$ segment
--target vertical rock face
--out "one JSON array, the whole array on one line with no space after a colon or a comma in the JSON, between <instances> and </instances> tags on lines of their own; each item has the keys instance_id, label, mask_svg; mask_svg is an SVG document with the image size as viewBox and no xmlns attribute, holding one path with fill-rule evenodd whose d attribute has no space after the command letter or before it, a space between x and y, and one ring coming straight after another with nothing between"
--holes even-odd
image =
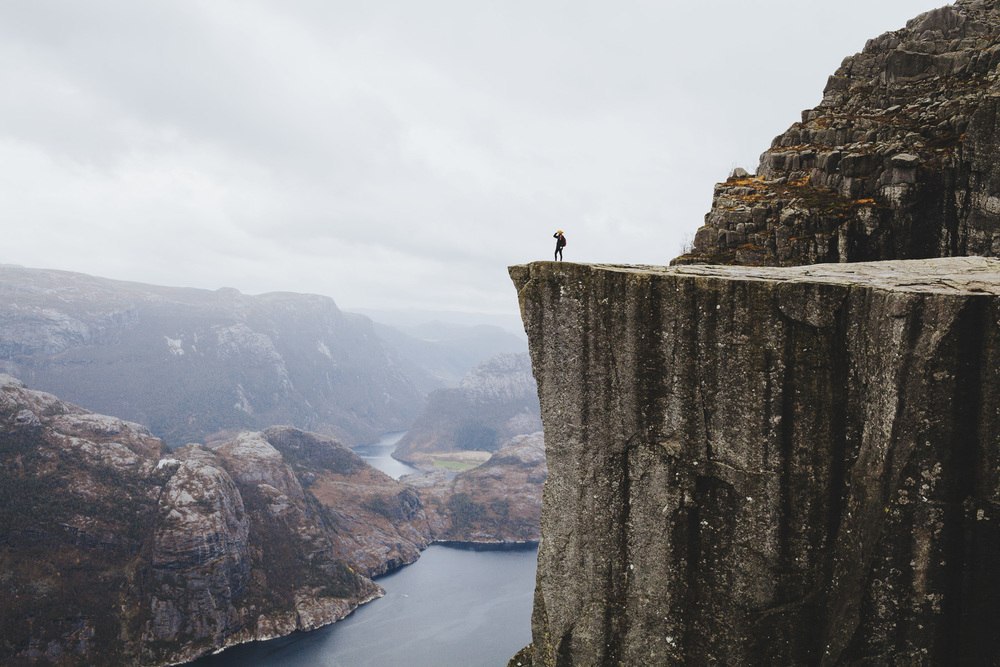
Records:
<instances>
[{"instance_id":1,"label":"vertical rock face","mask_svg":"<svg viewBox=\"0 0 1000 667\"><path fill-rule=\"evenodd\" d=\"M532 646L519 657L539 665L602 664L986 664L1000 653L1000 571L995 565L1000 539L1000 262L977 257L934 260L783 268L588 266L546 262L512 268L539 388L549 473L545 488Z\"/></svg>"},{"instance_id":2,"label":"vertical rock face","mask_svg":"<svg viewBox=\"0 0 1000 667\"><path fill-rule=\"evenodd\" d=\"M959 0L955 4L917 16L904 28L870 40L862 52L847 58L828 82L820 105L808 111L764 152L756 176L737 169L727 182L717 185L712 206L690 252L674 262L773 265L970 255L1000 256L1000 177L995 158L1000 147L997 88L1000 60L1000 10L994 2Z\"/></svg>"}]
</instances>

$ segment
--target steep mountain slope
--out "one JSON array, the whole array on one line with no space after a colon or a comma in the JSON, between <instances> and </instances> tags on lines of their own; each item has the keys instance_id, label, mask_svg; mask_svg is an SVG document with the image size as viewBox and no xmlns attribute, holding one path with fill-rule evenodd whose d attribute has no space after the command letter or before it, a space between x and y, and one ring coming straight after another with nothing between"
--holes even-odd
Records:
<instances>
[{"instance_id":1,"label":"steep mountain slope","mask_svg":"<svg viewBox=\"0 0 1000 667\"><path fill-rule=\"evenodd\" d=\"M181 661L240 642L274 637L334 622L381 591L369 578L414 561L432 540L494 542L537 540L544 462L540 434L511 443L482 468L454 478L434 478L416 488L373 469L349 449L324 436L287 427L240 433L205 446L190 444L171 450L139 424L92 413L0 374L0 598L0 664L164 664Z\"/></svg>"},{"instance_id":2,"label":"steep mountain slope","mask_svg":"<svg viewBox=\"0 0 1000 667\"><path fill-rule=\"evenodd\" d=\"M416 560L432 539L433 532L421 498L408 484L398 481L371 467L351 451L321 436L283 427L274 427L259 435L278 451L289 468L301 482L305 494L314 500L313 509L331 536L333 554L367 576L376 576ZM223 456L246 469L250 475L256 475L261 466L241 454L229 452Z\"/></svg>"},{"instance_id":3,"label":"steep mountain slope","mask_svg":"<svg viewBox=\"0 0 1000 667\"><path fill-rule=\"evenodd\" d=\"M542 432L517 436L506 442L485 462L475 468L452 475L444 471L408 475L402 480L418 489L436 541L482 544L520 543L537 542L540 537L540 521L543 484L547 475Z\"/></svg>"},{"instance_id":4,"label":"steep mountain slope","mask_svg":"<svg viewBox=\"0 0 1000 667\"><path fill-rule=\"evenodd\" d=\"M0 266L0 369L36 386L99 412L114 414L145 425L171 445L203 440L215 432L265 428L273 424L287 424L340 437L350 442L370 441L383 432L406 427L422 406L423 398L376 335L369 319L340 312L332 300L321 296L279 293L249 296L230 289L214 291L162 287L108 280L79 274Z\"/></svg>"},{"instance_id":5,"label":"steep mountain slope","mask_svg":"<svg viewBox=\"0 0 1000 667\"><path fill-rule=\"evenodd\" d=\"M740 170L716 188L712 209L697 233L692 250L674 262L779 265L965 255L1000 255L1000 169L995 158L1000 150L1000 100L995 94L1000 81L1000 9L995 2L960 0L953 5L917 16L902 29L871 39L862 52L847 59L827 83L822 102L771 144L762 157L755 176Z\"/></svg>"},{"instance_id":6,"label":"steep mountain slope","mask_svg":"<svg viewBox=\"0 0 1000 667\"><path fill-rule=\"evenodd\" d=\"M317 519L316 502L279 452L260 434L245 434L212 452L193 444L168 453L160 441L139 425L87 412L44 393L29 390L9 376L0 376L0 526L0 588L5 602L0 607L0 661L4 664L162 664L184 660L232 643L272 637L333 622L380 592L377 586L357 572L356 563L337 556L335 533ZM333 456L354 457L348 450L328 444Z\"/></svg>"}]
</instances>

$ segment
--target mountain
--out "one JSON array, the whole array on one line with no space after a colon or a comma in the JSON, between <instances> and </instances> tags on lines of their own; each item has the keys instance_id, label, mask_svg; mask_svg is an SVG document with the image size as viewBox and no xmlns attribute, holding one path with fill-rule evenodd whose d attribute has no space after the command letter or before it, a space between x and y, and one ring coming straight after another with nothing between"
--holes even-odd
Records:
<instances>
[{"instance_id":1,"label":"mountain","mask_svg":"<svg viewBox=\"0 0 1000 667\"><path fill-rule=\"evenodd\" d=\"M277 293L249 296L232 289L208 290L151 286L64 272L0 266L0 370L90 409L144 424L172 446L207 439L214 434L286 424L335 436L352 443L373 441L382 432L405 429L423 406L423 394L402 369L400 360L377 336L370 319L341 312L330 298L314 295Z\"/></svg>"},{"instance_id":2,"label":"mountain","mask_svg":"<svg viewBox=\"0 0 1000 667\"><path fill-rule=\"evenodd\" d=\"M453 474L440 470L404 476L403 481L417 489L422 500L436 541L486 545L538 542L540 535L540 520L543 484L547 474L544 443L541 432L516 436L505 443L483 463L471 469Z\"/></svg>"},{"instance_id":3,"label":"mountain","mask_svg":"<svg viewBox=\"0 0 1000 667\"><path fill-rule=\"evenodd\" d=\"M458 332L472 328L484 326L494 329L498 329L521 340L522 348L526 343L523 326L515 308L508 313L497 314L480 312L440 311L417 309L386 309L350 308L349 310L365 315L377 322L399 329L417 337L425 337L430 330L432 339L440 338L443 331L449 337L448 329Z\"/></svg>"},{"instance_id":4,"label":"mountain","mask_svg":"<svg viewBox=\"0 0 1000 667\"><path fill-rule=\"evenodd\" d=\"M421 551L433 540L433 530L422 499L411 486L393 479L370 466L350 450L325 437L285 427L275 427L262 432L261 437L280 454L283 461L301 482L305 494L314 500L313 510L331 538L333 556L351 564L352 569L370 577L380 575L417 560ZM259 476L262 465L242 454L231 454L232 465L239 465L252 477Z\"/></svg>"},{"instance_id":5,"label":"mountain","mask_svg":"<svg viewBox=\"0 0 1000 667\"><path fill-rule=\"evenodd\" d=\"M454 476L425 476L411 484L393 479L371 467L349 449L327 437L284 426L237 434L206 445L190 444L171 450L142 425L90 412L0 374L0 596L0 664L173 664L238 643L276 637L333 623L382 592L370 578L414 561L432 540L497 544L537 540L545 466L540 434L514 439L481 468Z\"/></svg>"},{"instance_id":6,"label":"mountain","mask_svg":"<svg viewBox=\"0 0 1000 667\"><path fill-rule=\"evenodd\" d=\"M691 251L674 262L774 265L971 255L994 256L1000 254L1000 172L996 158L1000 149L999 102L995 92L1000 53L1000 10L994 2L964 0L918 16L901 29L870 40L861 53L848 57L827 82L820 105L806 112L763 154L755 176L739 169L725 182L716 186L712 208L696 235Z\"/></svg>"},{"instance_id":7,"label":"mountain","mask_svg":"<svg viewBox=\"0 0 1000 667\"><path fill-rule=\"evenodd\" d=\"M437 455L458 452L492 452L513 436L539 431L541 425L536 388L528 354L502 354L480 365L462 379L459 387L437 390L429 395L426 407L397 446L394 457L413 465L432 465Z\"/></svg>"},{"instance_id":8,"label":"mountain","mask_svg":"<svg viewBox=\"0 0 1000 667\"><path fill-rule=\"evenodd\" d=\"M389 326L375 322L375 332L395 354L401 367L409 376L420 390L427 392L442 388L457 386L463 378L476 367L500 353L527 353L526 340L496 326L488 325L463 325L432 321L406 326Z\"/></svg>"},{"instance_id":9,"label":"mountain","mask_svg":"<svg viewBox=\"0 0 1000 667\"><path fill-rule=\"evenodd\" d=\"M295 471L302 454L291 465L269 439L285 449L301 438L288 430L241 435L210 450L194 444L170 451L141 425L89 412L42 392L30 390L9 376L0 376L0 572L0 586L5 602L0 608L0 661L4 664L166 664L186 660L234 643L273 637L333 622L381 592L356 561L337 553L337 535L323 520L323 505L308 490L309 480ZM310 455L315 468L331 475L368 468L358 457L335 443L315 441Z\"/></svg>"}]
</instances>

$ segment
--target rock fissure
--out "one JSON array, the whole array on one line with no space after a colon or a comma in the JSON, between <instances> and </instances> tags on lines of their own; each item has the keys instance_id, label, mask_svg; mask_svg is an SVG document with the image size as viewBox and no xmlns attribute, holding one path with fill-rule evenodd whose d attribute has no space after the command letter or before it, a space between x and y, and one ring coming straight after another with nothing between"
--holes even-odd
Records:
<instances>
[{"instance_id":1,"label":"rock fissure","mask_svg":"<svg viewBox=\"0 0 1000 667\"><path fill-rule=\"evenodd\" d=\"M966 573L975 571L975 542L978 536L973 517L975 510L974 498L984 490L978 482L976 449L981 441L980 425L983 408L983 380L985 332L989 325L987 299L969 299L959 316L958 349L955 390L953 403L958 434L953 455L955 460L952 487L944 512L944 521L949 533L944 551L946 560L954 564L954 575L949 583L943 605L943 612L949 620L945 632L949 639L949 649L953 655L965 654L980 660L991 659L987 655L970 652L968 648L978 646L976 639L982 633L995 632L989 621L980 614L982 603L976 601L977 593L970 588L970 579Z\"/></svg>"}]
</instances>

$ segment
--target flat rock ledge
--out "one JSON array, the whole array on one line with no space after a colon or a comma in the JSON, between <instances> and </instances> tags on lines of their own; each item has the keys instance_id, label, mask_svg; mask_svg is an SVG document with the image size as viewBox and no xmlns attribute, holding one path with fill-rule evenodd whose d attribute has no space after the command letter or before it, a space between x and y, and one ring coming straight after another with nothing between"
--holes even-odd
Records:
<instances>
[{"instance_id":1,"label":"flat rock ledge","mask_svg":"<svg viewBox=\"0 0 1000 667\"><path fill-rule=\"evenodd\" d=\"M990 664L1000 649L1000 423L1000 260L966 257L780 268L728 266L641 267L543 262L512 267L539 389L549 478L545 484L532 645L516 657L521 664Z\"/></svg>"}]
</instances>

